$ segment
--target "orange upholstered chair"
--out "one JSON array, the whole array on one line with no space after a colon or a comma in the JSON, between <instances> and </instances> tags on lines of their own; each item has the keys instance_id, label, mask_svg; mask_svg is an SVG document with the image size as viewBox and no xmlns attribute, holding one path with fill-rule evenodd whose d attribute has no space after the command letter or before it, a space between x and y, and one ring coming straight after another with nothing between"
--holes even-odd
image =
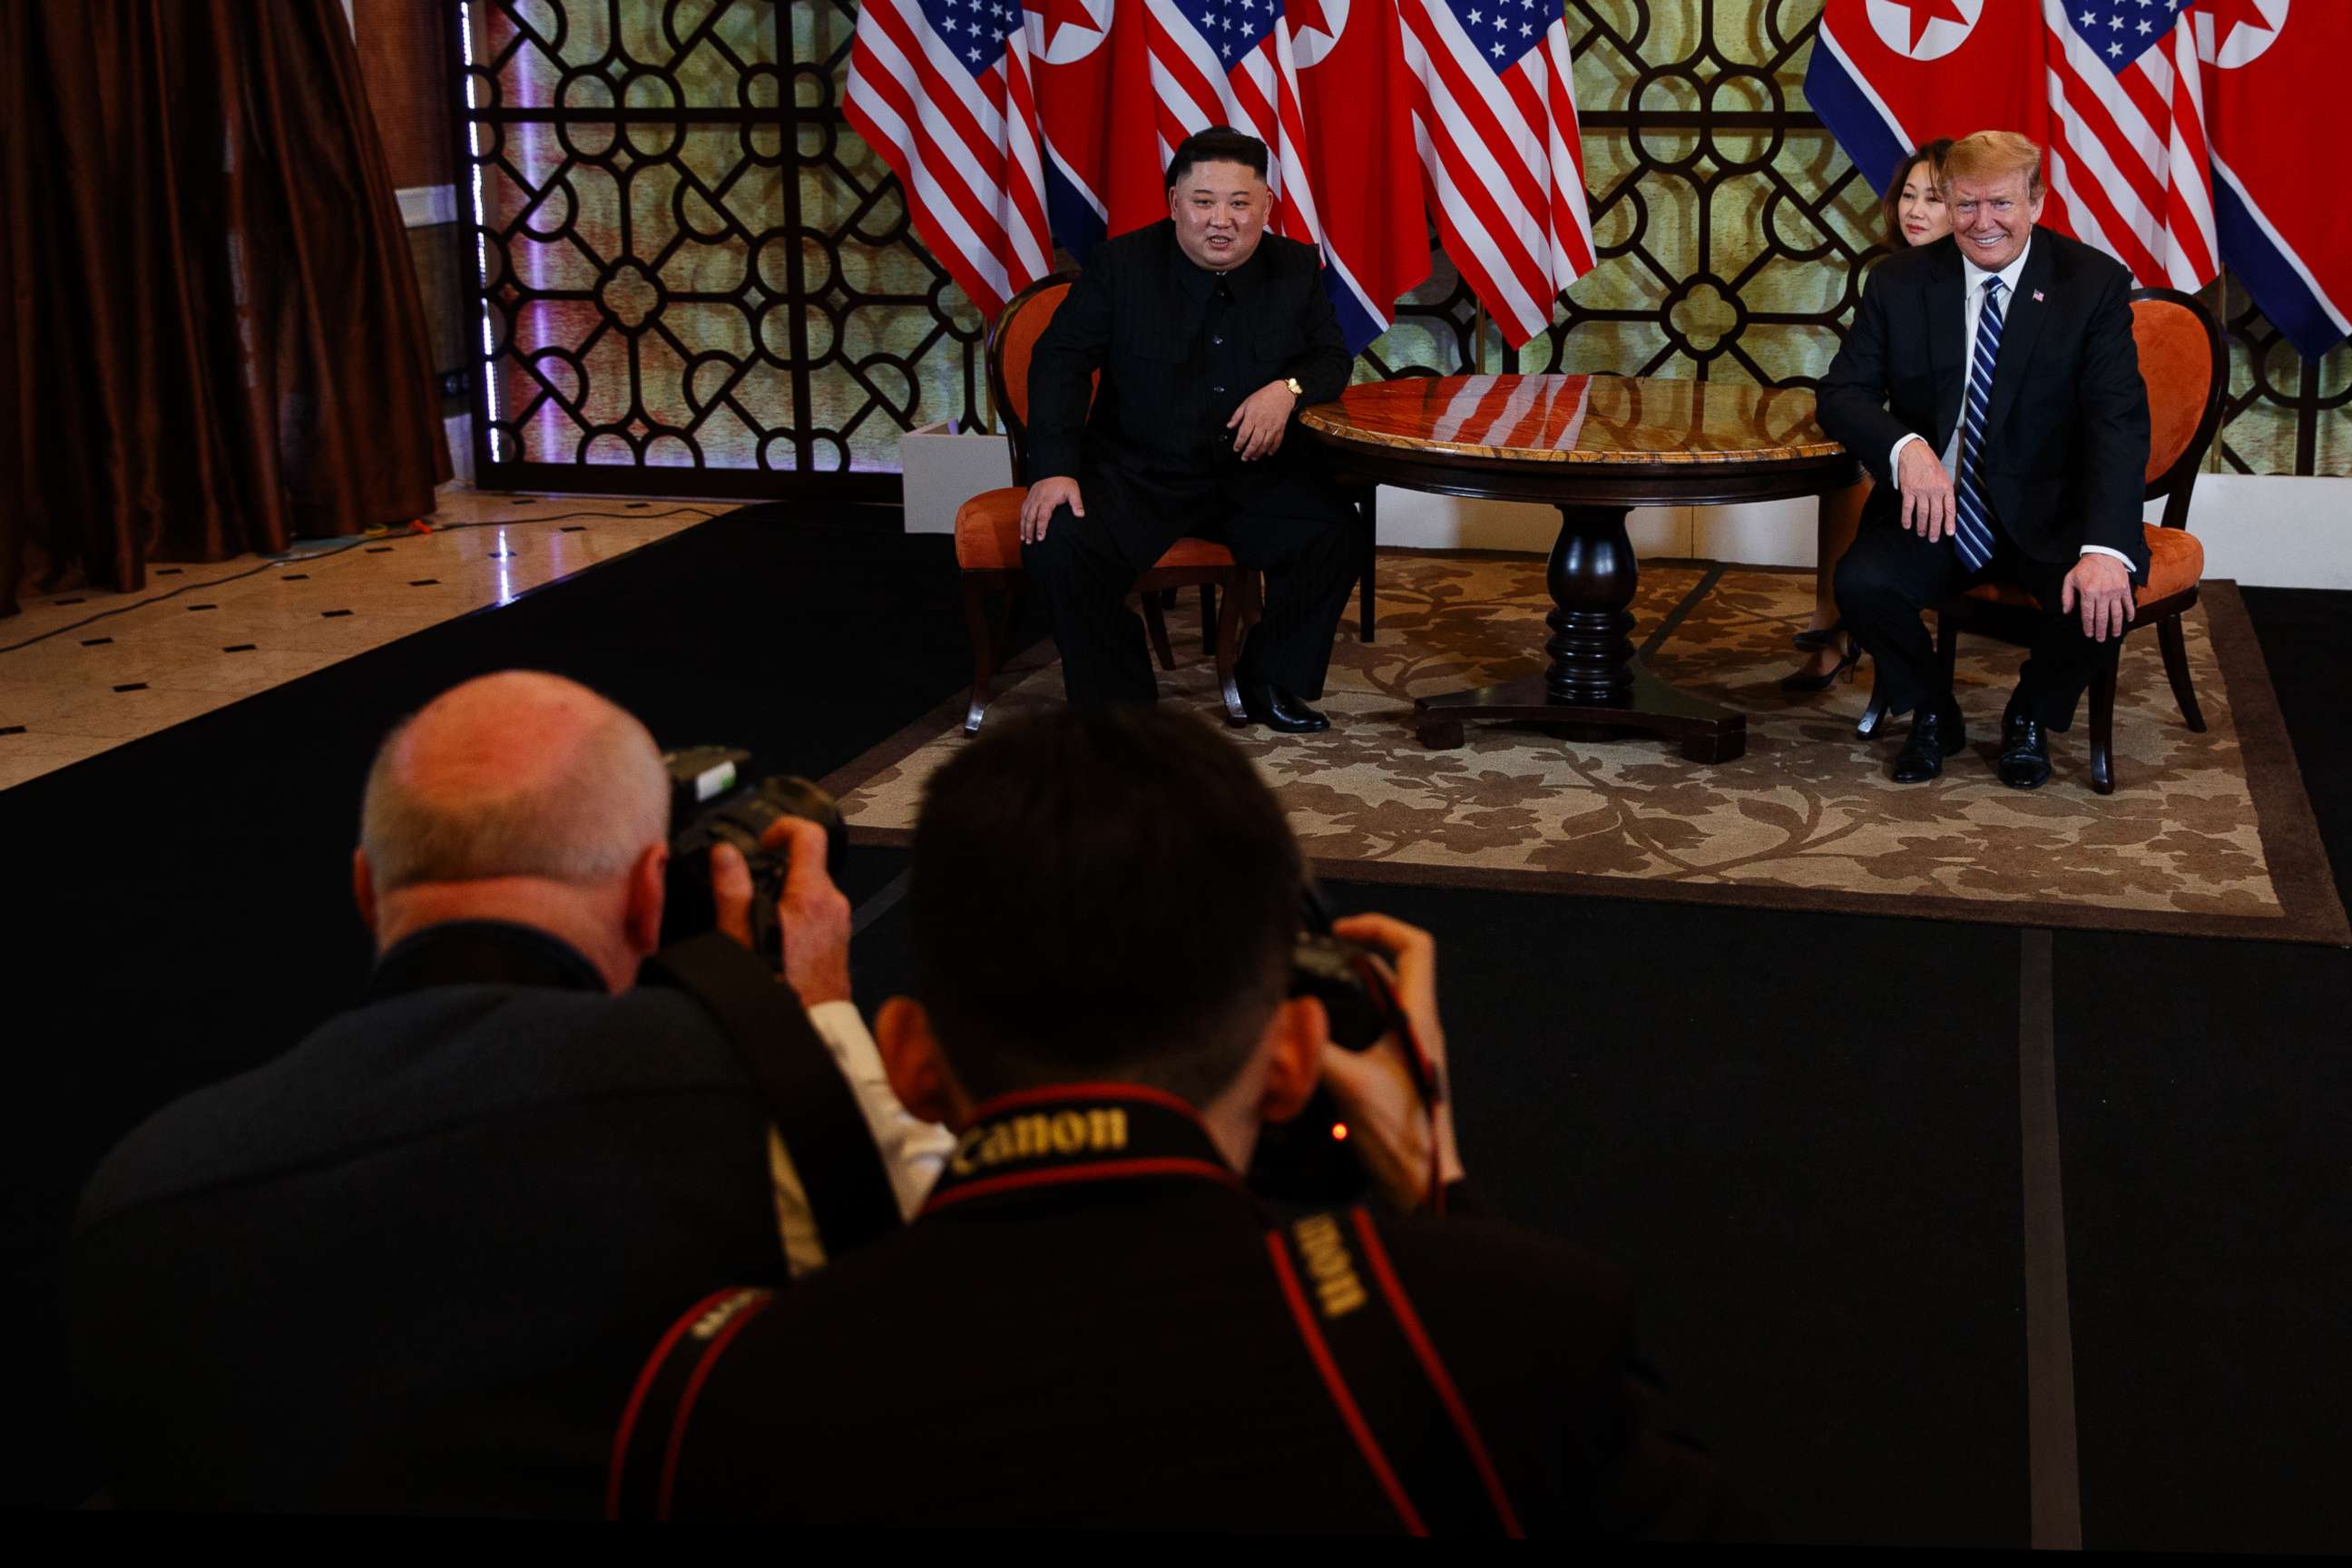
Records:
<instances>
[{"instance_id":1,"label":"orange upholstered chair","mask_svg":"<svg viewBox=\"0 0 2352 1568\"><path fill-rule=\"evenodd\" d=\"M2217 322L2192 296L2172 289L2146 289L2132 292L2133 331L2152 421L2144 500L2165 500L2161 523L2144 528L2151 562L2147 583L2136 590L2136 614L2126 633L2154 624L2173 693L2189 729L2200 732L2206 728L2190 680L2180 617L2197 600L2205 559L2201 543L2186 529L2194 481L2218 426L2228 366ZM1937 610L1937 648L1948 679L1957 657L1957 633L1976 630L2018 643L2030 642L2038 602L2020 586L1996 581L1945 602ZM2116 671L2123 638L2113 639L2095 668L2089 692L2093 788L2104 795L2116 788L2112 741Z\"/></svg>"},{"instance_id":2,"label":"orange upholstered chair","mask_svg":"<svg viewBox=\"0 0 2352 1568\"><path fill-rule=\"evenodd\" d=\"M978 494L962 504L955 521L956 549L976 668L963 733L977 733L991 697L991 684L1005 654L1023 584L1018 519L1028 489L1025 482ZM1240 633L1257 605L1256 574L1241 570L1224 545L1190 537L1179 540L1137 584L1154 648L1164 668L1175 666L1161 612L1160 595L1171 589L1202 586L1204 618L1209 618L1223 587L1223 608L1214 612L1213 654L1228 721L1237 727L1247 722L1234 675ZM1077 275L1064 270L1031 285L1009 301L991 330L985 351L991 389L1009 436L1015 479L1025 480L1029 367L1034 348ZM992 627L985 601L991 589L1002 589L1006 598L1001 623Z\"/></svg>"}]
</instances>

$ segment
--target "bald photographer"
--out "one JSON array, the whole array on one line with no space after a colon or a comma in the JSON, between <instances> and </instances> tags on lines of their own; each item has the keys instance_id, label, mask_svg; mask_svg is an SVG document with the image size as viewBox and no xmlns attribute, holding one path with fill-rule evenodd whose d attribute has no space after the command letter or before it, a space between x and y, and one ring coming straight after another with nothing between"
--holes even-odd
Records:
<instances>
[{"instance_id":1,"label":"bald photographer","mask_svg":"<svg viewBox=\"0 0 2352 1568\"><path fill-rule=\"evenodd\" d=\"M549 675L509 672L467 682L433 701L385 739L367 782L352 882L379 953L365 999L266 1066L171 1104L121 1142L87 1186L72 1242L73 1356L80 1408L119 1506L205 1510L593 1515L601 1507L608 1442L646 1338L708 1289L747 1279L781 1288L860 1233L890 1229L920 1201L945 1157L947 1134L900 1108L849 996L847 904L828 878L826 830L791 815L710 852L706 878L720 932L661 949L671 843L672 773L641 723L586 689ZM788 858L774 903L783 984L752 953L754 865Z\"/></svg>"}]
</instances>

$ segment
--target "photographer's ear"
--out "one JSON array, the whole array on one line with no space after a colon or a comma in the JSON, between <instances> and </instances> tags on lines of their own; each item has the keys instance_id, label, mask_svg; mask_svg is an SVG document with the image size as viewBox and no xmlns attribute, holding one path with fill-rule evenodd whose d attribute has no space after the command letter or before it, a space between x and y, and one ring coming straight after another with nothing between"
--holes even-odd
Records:
<instances>
[{"instance_id":1,"label":"photographer's ear","mask_svg":"<svg viewBox=\"0 0 2352 1568\"><path fill-rule=\"evenodd\" d=\"M624 914L625 936L632 951L641 957L650 954L658 949L666 896L666 876L669 849L666 843L655 843L645 847L628 871Z\"/></svg>"},{"instance_id":2,"label":"photographer's ear","mask_svg":"<svg viewBox=\"0 0 2352 1568\"><path fill-rule=\"evenodd\" d=\"M363 848L354 847L352 866L352 893L361 919L373 935L377 928L377 917L372 869Z\"/></svg>"},{"instance_id":3,"label":"photographer's ear","mask_svg":"<svg viewBox=\"0 0 2352 1568\"><path fill-rule=\"evenodd\" d=\"M971 1107L945 1062L925 1009L912 998L901 995L885 1000L875 1017L873 1033L891 1089L902 1106L913 1116L942 1125L957 1126Z\"/></svg>"},{"instance_id":4,"label":"photographer's ear","mask_svg":"<svg viewBox=\"0 0 2352 1568\"><path fill-rule=\"evenodd\" d=\"M1325 1047L1329 1043L1328 1016L1322 1001L1310 995L1285 999L1269 1018L1260 1047L1266 1064L1259 1107L1261 1121L1269 1123L1287 1122L1303 1110L1319 1082Z\"/></svg>"}]
</instances>

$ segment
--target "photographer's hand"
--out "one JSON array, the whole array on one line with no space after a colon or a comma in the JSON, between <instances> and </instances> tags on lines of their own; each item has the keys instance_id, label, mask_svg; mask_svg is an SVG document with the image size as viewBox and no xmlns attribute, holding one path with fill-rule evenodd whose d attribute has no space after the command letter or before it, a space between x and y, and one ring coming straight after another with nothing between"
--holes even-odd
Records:
<instances>
[{"instance_id":1,"label":"photographer's hand","mask_svg":"<svg viewBox=\"0 0 2352 1568\"><path fill-rule=\"evenodd\" d=\"M1408 1054L1412 1046L1391 1033L1360 1054L1326 1047L1323 1079L1348 1121L1360 1157L1386 1197L1400 1209L1413 1210L1427 1203L1433 1165L1441 1186L1461 1179L1464 1173L1456 1144L1449 1098L1441 1097L1433 1106L1423 1106ZM1386 916L1361 913L1334 921L1334 934L1393 955L1393 989L1437 1084L1445 1083L1444 1040L1435 1001L1435 942L1428 932Z\"/></svg>"},{"instance_id":2,"label":"photographer's hand","mask_svg":"<svg viewBox=\"0 0 2352 1568\"><path fill-rule=\"evenodd\" d=\"M782 817L771 825L761 840L762 849L786 848L788 868L777 910L782 935L783 979L793 987L804 1008L852 998L849 971L851 910L846 898L834 886L826 870L827 837L824 826L804 818ZM718 930L747 948L751 945L750 906L753 891L749 867L733 847L721 843L711 849L712 882Z\"/></svg>"},{"instance_id":3,"label":"photographer's hand","mask_svg":"<svg viewBox=\"0 0 2352 1568\"><path fill-rule=\"evenodd\" d=\"M741 853L730 844L721 841L712 844L709 857L716 930L746 949L753 946L750 912L753 886L749 866Z\"/></svg>"},{"instance_id":4,"label":"photographer's hand","mask_svg":"<svg viewBox=\"0 0 2352 1568\"><path fill-rule=\"evenodd\" d=\"M851 909L847 899L832 882L826 866L828 841L824 826L805 818L786 816L771 825L761 838L762 848L788 847L789 863L777 910L782 935L783 979L794 988L805 1008L852 998L850 973Z\"/></svg>"}]
</instances>

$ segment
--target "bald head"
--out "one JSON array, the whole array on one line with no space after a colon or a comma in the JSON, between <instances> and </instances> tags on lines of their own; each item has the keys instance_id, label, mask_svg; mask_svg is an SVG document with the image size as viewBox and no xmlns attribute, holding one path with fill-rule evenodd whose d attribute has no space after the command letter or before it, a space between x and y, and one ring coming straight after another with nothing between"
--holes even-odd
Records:
<instances>
[{"instance_id":1,"label":"bald head","mask_svg":"<svg viewBox=\"0 0 2352 1568\"><path fill-rule=\"evenodd\" d=\"M453 688L395 729L381 747L368 778L362 815L361 844L379 897L424 884L526 878L585 888L623 876L647 847L667 841L668 797L667 775L651 736L635 718L582 685L555 676L517 671L487 676Z\"/></svg>"}]
</instances>

